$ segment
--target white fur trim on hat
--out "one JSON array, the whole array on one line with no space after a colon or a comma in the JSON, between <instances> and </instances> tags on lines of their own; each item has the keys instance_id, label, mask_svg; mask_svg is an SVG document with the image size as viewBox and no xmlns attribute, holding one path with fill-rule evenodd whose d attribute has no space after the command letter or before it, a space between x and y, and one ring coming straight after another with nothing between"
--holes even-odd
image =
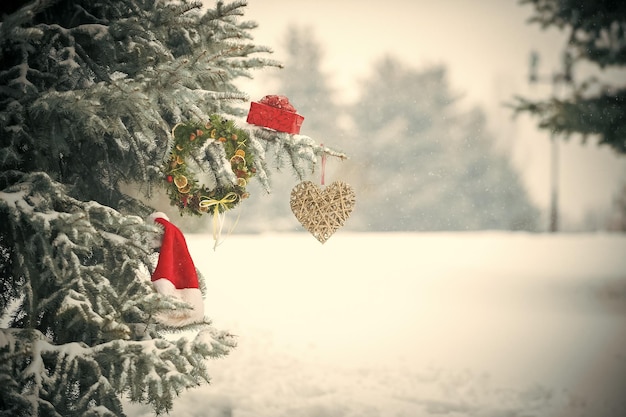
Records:
<instances>
[{"instance_id":1,"label":"white fur trim on hat","mask_svg":"<svg viewBox=\"0 0 626 417\"><path fill-rule=\"evenodd\" d=\"M169 217L164 213L162 212L157 212L159 211L155 212L154 212L148 216L146 220L150 222L154 222L154 220L158 218L162 218L168 221L170 221Z\"/></svg>"},{"instance_id":2,"label":"white fur trim on hat","mask_svg":"<svg viewBox=\"0 0 626 417\"><path fill-rule=\"evenodd\" d=\"M176 289L172 282L167 279L163 278L152 281L156 291L162 294L172 296L191 305L194 309L175 310L164 313L157 316L157 320L166 325L179 327L184 325L204 321L204 308L202 295L200 289L196 288L190 288Z\"/></svg>"}]
</instances>

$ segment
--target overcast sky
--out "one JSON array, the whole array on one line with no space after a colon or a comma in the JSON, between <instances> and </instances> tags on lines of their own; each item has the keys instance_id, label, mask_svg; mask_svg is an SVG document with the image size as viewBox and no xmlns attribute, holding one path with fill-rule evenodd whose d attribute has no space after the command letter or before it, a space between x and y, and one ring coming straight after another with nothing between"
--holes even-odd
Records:
<instances>
[{"instance_id":1,"label":"overcast sky","mask_svg":"<svg viewBox=\"0 0 626 417\"><path fill-rule=\"evenodd\" d=\"M516 94L532 97L547 97L551 91L551 85L529 86L527 80L528 57L531 50L537 50L541 54L540 71L547 75L558 69L565 34L554 29L544 31L537 25L528 25L527 20L532 11L531 5L520 6L516 0L445 0L437 2L430 0L389 0L385 1L353 0L249 0L245 19L256 21L260 26L252 32L255 43L270 46L275 50L274 58L284 60L283 41L288 25L309 26L324 50L324 69L332 78L339 99L349 102L355 98L357 82L367 76L373 62L385 54L392 54L418 69L433 64L446 64L453 90L464 94L464 105L479 105L487 111L491 131L513 157L533 198L541 208L548 209L550 194L550 150L548 133L537 131L534 121L525 115L513 121L511 111L501 106ZM626 176L626 158L617 156L609 150L591 144L583 145L578 137L560 146L560 208L566 218L581 218L588 210L609 208L615 191ZM245 87L253 100L275 92L263 90L268 87L259 76Z\"/></svg>"}]
</instances>

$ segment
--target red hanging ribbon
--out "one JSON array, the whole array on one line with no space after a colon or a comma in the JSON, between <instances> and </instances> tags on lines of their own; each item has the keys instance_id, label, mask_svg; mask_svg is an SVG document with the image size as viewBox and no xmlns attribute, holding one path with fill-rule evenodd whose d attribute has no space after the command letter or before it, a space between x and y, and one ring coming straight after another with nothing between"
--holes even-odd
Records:
<instances>
[{"instance_id":1,"label":"red hanging ribbon","mask_svg":"<svg viewBox=\"0 0 626 417\"><path fill-rule=\"evenodd\" d=\"M321 185L325 185L325 176L326 158L326 154L327 153L323 152L322 157L322 166L321 171L322 169L321 176ZM320 144L321 147L323 147L323 144Z\"/></svg>"}]
</instances>

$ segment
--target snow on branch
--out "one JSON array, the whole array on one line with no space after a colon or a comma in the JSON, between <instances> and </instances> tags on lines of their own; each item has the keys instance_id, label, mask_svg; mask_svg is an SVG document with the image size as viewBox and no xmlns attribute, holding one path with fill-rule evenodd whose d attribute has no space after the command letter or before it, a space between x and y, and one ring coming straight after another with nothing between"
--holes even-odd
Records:
<instances>
[{"instance_id":1,"label":"snow on branch","mask_svg":"<svg viewBox=\"0 0 626 417\"><path fill-rule=\"evenodd\" d=\"M275 155L279 160L282 155L287 155L296 173L301 181L306 175L306 170L313 172L316 165L318 156L326 155L346 160L347 156L343 153L316 143L313 139L306 135L290 134L255 126L248 125L252 137L259 139L265 142L268 148L272 148ZM262 166L263 170L266 167Z\"/></svg>"},{"instance_id":2,"label":"snow on branch","mask_svg":"<svg viewBox=\"0 0 626 417\"><path fill-rule=\"evenodd\" d=\"M6 363L7 357L18 358L22 366L12 368L10 377L24 387L22 394L36 398L45 393L51 394L76 384L81 385L81 401L88 401L98 389L119 393L127 392L132 401L155 402L155 411L162 412L171 409L173 399L183 386L196 386L209 380L206 367L203 363L205 357L218 357L227 353L235 344L232 335L211 329L200 331L193 341L183 338L173 341L158 339L135 341L112 341L90 346L84 343L73 342L56 345L40 331L31 329L0 329L0 361ZM34 400L31 410L36 416L38 405ZM87 369L93 370L93 374L85 373ZM109 358L120 358L113 362ZM62 362L65 366L54 366Z\"/></svg>"}]
</instances>

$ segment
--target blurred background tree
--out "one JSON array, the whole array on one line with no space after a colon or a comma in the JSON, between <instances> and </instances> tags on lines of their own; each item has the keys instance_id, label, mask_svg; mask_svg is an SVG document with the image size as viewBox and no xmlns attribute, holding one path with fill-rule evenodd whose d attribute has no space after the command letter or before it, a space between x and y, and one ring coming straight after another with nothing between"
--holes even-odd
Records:
<instances>
[{"instance_id":1,"label":"blurred background tree","mask_svg":"<svg viewBox=\"0 0 626 417\"><path fill-rule=\"evenodd\" d=\"M306 131L307 135L322 139L326 137L333 138L342 135L338 130L341 113L340 107L335 100L336 92L330 85L330 76L323 71L324 57L323 49L316 39L313 30L309 27L291 25L287 30L285 38L285 46L287 53L283 68L278 75L280 93L286 95L297 105L298 111L306 115L306 125L302 125Z\"/></svg>"},{"instance_id":2,"label":"blurred background tree","mask_svg":"<svg viewBox=\"0 0 626 417\"><path fill-rule=\"evenodd\" d=\"M520 4L525 5L530 4L535 8L530 22L539 24L543 29L555 27L569 32L568 42L564 49L565 63L560 77L572 86L572 90L565 98L553 97L540 101L533 101L517 96L516 111L527 112L538 118L540 128L568 137L573 134L581 134L585 140L589 135L597 138L598 144L610 146L615 152L626 154L626 86L622 84L625 79L622 71L621 76L622 86L612 82L601 81L597 76L576 77L575 69L579 67L596 73L601 72L605 74L613 70L623 70L626 63L626 2L613 0L580 1L576 0L521 0Z\"/></svg>"},{"instance_id":3,"label":"blurred background tree","mask_svg":"<svg viewBox=\"0 0 626 417\"><path fill-rule=\"evenodd\" d=\"M371 76L362 82L360 95L349 111L355 126L348 150L353 158L360 161L361 169L352 175L362 203L355 215L358 229L387 231L504 229L509 230L536 230L538 212L532 203L507 155L496 149L493 139L487 131L484 113L478 108L464 110L458 97L450 90L445 67L438 66L417 70L406 66L397 58L385 57L377 62Z\"/></svg>"},{"instance_id":4,"label":"blurred background tree","mask_svg":"<svg viewBox=\"0 0 626 417\"><path fill-rule=\"evenodd\" d=\"M579 134L585 143L590 137L596 140L599 146L608 146L618 154L626 154L626 70L626 3L622 1L608 0L587 1L565 0L521 0L519 4L532 6L534 10L529 22L539 24L542 29L555 28L568 32L568 41L563 50L563 67L550 81L556 85L562 84L568 87L565 91L553 89L553 96L543 100L532 100L518 96L513 106L516 113L527 113L537 118L539 127L548 131L553 135L569 139L572 135ZM626 217L626 208L618 202L625 200L623 189L616 198L607 224L597 225L600 229L621 230L619 219ZM536 82L540 76L536 72L537 57L531 60L530 82Z\"/></svg>"}]
</instances>

